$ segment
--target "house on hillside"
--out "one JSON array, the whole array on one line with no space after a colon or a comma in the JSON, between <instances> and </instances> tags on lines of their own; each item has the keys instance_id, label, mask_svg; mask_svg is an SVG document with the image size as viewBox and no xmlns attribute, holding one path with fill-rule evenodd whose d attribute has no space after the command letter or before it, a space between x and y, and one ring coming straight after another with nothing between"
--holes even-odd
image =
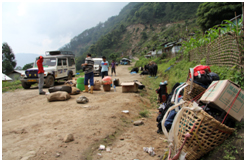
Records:
<instances>
[{"instance_id":1,"label":"house on hillside","mask_svg":"<svg viewBox=\"0 0 246 162\"><path fill-rule=\"evenodd\" d=\"M12 79L6 75L2 73L2 80L3 82L12 81Z\"/></svg>"},{"instance_id":2,"label":"house on hillside","mask_svg":"<svg viewBox=\"0 0 246 162\"><path fill-rule=\"evenodd\" d=\"M147 53L149 54L145 55L145 59L146 57L147 59L152 57L151 53Z\"/></svg>"},{"instance_id":3,"label":"house on hillside","mask_svg":"<svg viewBox=\"0 0 246 162\"><path fill-rule=\"evenodd\" d=\"M152 56L157 56L162 54L162 49L160 50L157 51L157 50L152 51Z\"/></svg>"},{"instance_id":4,"label":"house on hillside","mask_svg":"<svg viewBox=\"0 0 246 162\"><path fill-rule=\"evenodd\" d=\"M162 54L162 50L157 50L159 51L155 50L154 51L150 51L146 54L148 55L145 55L146 58L157 57Z\"/></svg>"},{"instance_id":5,"label":"house on hillside","mask_svg":"<svg viewBox=\"0 0 246 162\"><path fill-rule=\"evenodd\" d=\"M131 61L130 60L126 58L122 58L120 62L121 65L130 65Z\"/></svg>"},{"instance_id":6,"label":"house on hillside","mask_svg":"<svg viewBox=\"0 0 246 162\"><path fill-rule=\"evenodd\" d=\"M25 72L25 70L15 70L8 74L8 76L13 80L19 80L21 76L21 74L24 74Z\"/></svg>"},{"instance_id":7,"label":"house on hillside","mask_svg":"<svg viewBox=\"0 0 246 162\"><path fill-rule=\"evenodd\" d=\"M180 51L182 45L180 41L178 42L167 42L162 44L161 46L163 46L163 50L162 51L166 53L176 54L177 53Z\"/></svg>"}]
</instances>

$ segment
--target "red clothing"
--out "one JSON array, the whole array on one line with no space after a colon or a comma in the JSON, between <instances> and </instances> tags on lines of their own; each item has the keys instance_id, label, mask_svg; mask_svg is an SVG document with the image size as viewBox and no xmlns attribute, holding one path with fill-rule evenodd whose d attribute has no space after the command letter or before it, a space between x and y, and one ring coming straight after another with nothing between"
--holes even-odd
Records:
<instances>
[{"instance_id":1,"label":"red clothing","mask_svg":"<svg viewBox=\"0 0 246 162\"><path fill-rule=\"evenodd\" d=\"M44 57L40 56L40 59L37 60L38 72L38 74L43 73L44 73L43 66L42 62L43 64L43 58Z\"/></svg>"},{"instance_id":2,"label":"red clothing","mask_svg":"<svg viewBox=\"0 0 246 162\"><path fill-rule=\"evenodd\" d=\"M206 73L205 70L208 70L210 73L211 71L209 66L199 65L195 67L194 68L194 76L198 76L198 72L199 70L200 74L205 74ZM191 74L190 77L191 79Z\"/></svg>"}]
</instances>

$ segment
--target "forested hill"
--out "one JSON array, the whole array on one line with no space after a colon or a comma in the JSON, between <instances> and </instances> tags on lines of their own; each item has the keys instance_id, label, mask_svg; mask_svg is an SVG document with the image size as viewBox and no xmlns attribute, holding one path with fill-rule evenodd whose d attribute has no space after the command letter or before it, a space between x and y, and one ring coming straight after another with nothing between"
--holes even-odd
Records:
<instances>
[{"instance_id":1,"label":"forested hill","mask_svg":"<svg viewBox=\"0 0 246 162\"><path fill-rule=\"evenodd\" d=\"M137 3L134 2L129 4L123 8L118 16L113 16L109 18L108 19L106 22L102 23L101 22L96 26L91 28L84 31L80 34L79 35L74 37L70 42L62 47L61 50L69 50L73 51L76 55L76 56L81 55L87 50L90 45L97 42L100 37L108 33L114 29L116 25L122 21L131 10Z\"/></svg>"},{"instance_id":2,"label":"forested hill","mask_svg":"<svg viewBox=\"0 0 246 162\"><path fill-rule=\"evenodd\" d=\"M84 31L80 34L72 39L69 43L63 46L60 50L70 50L76 54L76 66L78 70L81 68L80 65L84 60L86 53L88 52L92 53L94 57L99 56L106 55L108 58L111 54L111 58L116 58L122 54L127 55L130 50L133 54L137 49L130 46L129 41L129 36L126 31L130 26L140 26L134 30L137 34L135 39L138 40L134 43L139 45L139 37L147 39L148 35L148 31L146 29L150 29L156 33L160 32L164 30L164 28L160 31L154 27L158 25L162 27L169 23L180 22L178 21L194 19L196 16L197 8L202 3L194 2L131 2L122 9L119 15L111 17L104 23L100 23L95 27L88 29ZM146 35L142 32L146 30L147 34ZM141 26L145 26L143 30L141 30Z\"/></svg>"}]
</instances>

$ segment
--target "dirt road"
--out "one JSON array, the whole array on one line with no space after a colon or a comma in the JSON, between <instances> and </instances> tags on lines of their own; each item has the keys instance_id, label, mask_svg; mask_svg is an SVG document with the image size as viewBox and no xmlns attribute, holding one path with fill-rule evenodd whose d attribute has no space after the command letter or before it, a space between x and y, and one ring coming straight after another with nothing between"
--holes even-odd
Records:
<instances>
[{"instance_id":1,"label":"dirt road","mask_svg":"<svg viewBox=\"0 0 246 162\"><path fill-rule=\"evenodd\" d=\"M38 95L38 89L34 88L29 90L17 90L13 92L2 93L2 159L7 160L16 159L14 160L25 159L51 160L55 159L62 160L95 159L111 159L124 160L139 159L148 160L161 159L157 156L163 155L165 149L167 144L164 141L165 136L156 133L157 128L155 120L157 115L157 109L150 109L151 115L147 118L140 118L139 111L143 110L143 106L150 106L149 100L145 98L141 97L139 93L122 93L122 87L117 87L115 93L112 88L111 92L104 92L102 87L100 91L94 91L94 94L81 93L78 95L72 95L68 101L52 102L48 102L46 96ZM121 81L130 81L143 79L137 74L130 74L127 66L119 66L117 69L117 78ZM143 151L143 147L154 147L157 155L153 157ZM86 96L89 100L89 104L77 104L76 99L82 95ZM66 134L73 134L75 140L64 144L63 139ZM102 151L98 151L99 144L103 144L110 148L111 152ZM143 120L144 124L140 126L134 126L132 122L139 119ZM130 110L129 114L122 113L123 110ZM49 89L44 89L47 93ZM94 79L100 79L98 76Z\"/></svg>"}]
</instances>

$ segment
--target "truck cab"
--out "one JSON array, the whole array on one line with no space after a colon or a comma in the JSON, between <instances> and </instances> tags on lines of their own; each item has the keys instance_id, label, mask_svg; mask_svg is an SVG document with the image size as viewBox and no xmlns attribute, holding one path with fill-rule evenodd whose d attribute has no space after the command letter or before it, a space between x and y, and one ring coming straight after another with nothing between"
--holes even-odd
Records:
<instances>
[{"instance_id":1,"label":"truck cab","mask_svg":"<svg viewBox=\"0 0 246 162\"><path fill-rule=\"evenodd\" d=\"M75 76L76 72L75 60L75 56L72 52L68 51L47 51L45 56L43 58L44 78L44 83L46 87L50 87L54 86L55 81L60 80L70 80ZM38 59L37 57L32 68L26 70L25 73L21 74L22 79L21 77L22 86L24 89L28 89L32 86L31 85L39 82L38 73L38 68L36 63Z\"/></svg>"}]
</instances>

